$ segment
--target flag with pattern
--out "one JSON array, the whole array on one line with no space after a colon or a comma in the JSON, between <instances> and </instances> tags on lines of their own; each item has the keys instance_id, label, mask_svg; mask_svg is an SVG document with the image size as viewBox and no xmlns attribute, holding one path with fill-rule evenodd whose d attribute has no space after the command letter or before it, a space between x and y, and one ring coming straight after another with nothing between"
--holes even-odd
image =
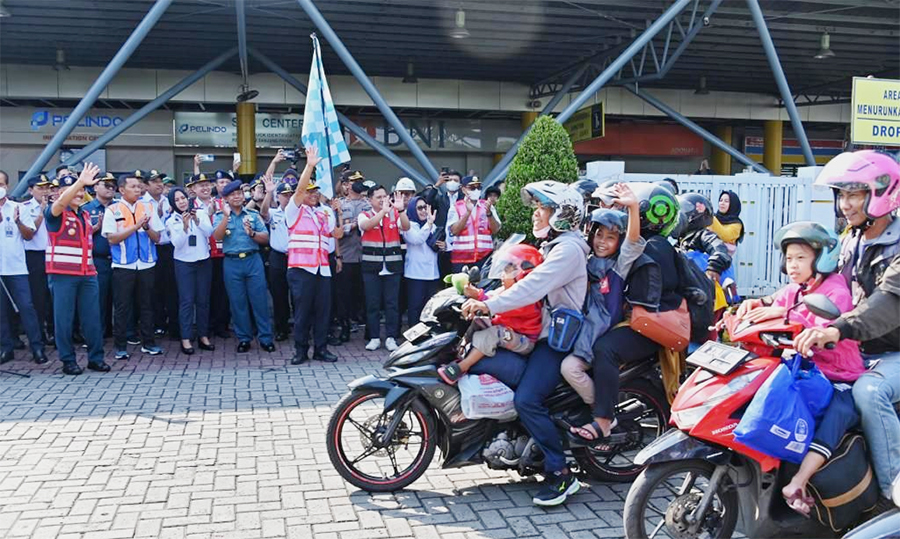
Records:
<instances>
[{"instance_id":1,"label":"flag with pattern","mask_svg":"<svg viewBox=\"0 0 900 539\"><path fill-rule=\"evenodd\" d=\"M316 35L312 33L313 54L303 120L301 141L304 147L317 146L319 155L322 159L316 168L316 182L322 194L329 198L333 197L333 168L350 161L349 150L343 138L337 115L324 72L319 42Z\"/></svg>"}]
</instances>

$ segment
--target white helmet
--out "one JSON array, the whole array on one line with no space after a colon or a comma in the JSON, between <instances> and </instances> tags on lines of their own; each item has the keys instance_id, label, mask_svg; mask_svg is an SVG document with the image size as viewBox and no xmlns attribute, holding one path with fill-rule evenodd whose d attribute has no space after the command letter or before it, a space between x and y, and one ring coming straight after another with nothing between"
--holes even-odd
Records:
<instances>
[{"instance_id":1,"label":"white helmet","mask_svg":"<svg viewBox=\"0 0 900 539\"><path fill-rule=\"evenodd\" d=\"M407 177L401 177L397 182L394 189L395 192L403 191L416 192L414 181Z\"/></svg>"},{"instance_id":2,"label":"white helmet","mask_svg":"<svg viewBox=\"0 0 900 539\"><path fill-rule=\"evenodd\" d=\"M550 218L550 228L558 233L573 230L577 230L582 222L584 213L584 198L580 191L568 184L550 180L529 183L520 190L523 203L528 206L533 206L539 201L543 206L555 209Z\"/></svg>"}]
</instances>

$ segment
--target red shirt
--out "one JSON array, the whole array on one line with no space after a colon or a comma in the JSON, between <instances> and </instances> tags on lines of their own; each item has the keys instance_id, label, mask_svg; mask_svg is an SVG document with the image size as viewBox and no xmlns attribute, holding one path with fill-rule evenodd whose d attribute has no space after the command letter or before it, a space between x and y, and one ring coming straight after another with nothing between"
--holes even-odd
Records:
<instances>
[{"instance_id":1,"label":"red shirt","mask_svg":"<svg viewBox=\"0 0 900 539\"><path fill-rule=\"evenodd\" d=\"M542 328L542 306L540 302L492 316L492 325L501 325L510 329L534 341L539 338ZM482 292L482 301L487 298L486 293ZM502 293L502 289L497 293Z\"/></svg>"}]
</instances>

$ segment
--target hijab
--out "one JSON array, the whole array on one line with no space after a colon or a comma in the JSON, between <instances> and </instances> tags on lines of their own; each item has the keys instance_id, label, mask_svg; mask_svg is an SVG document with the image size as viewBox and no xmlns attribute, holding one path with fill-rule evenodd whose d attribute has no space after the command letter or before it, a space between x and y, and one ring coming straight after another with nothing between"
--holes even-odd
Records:
<instances>
[{"instance_id":1,"label":"hijab","mask_svg":"<svg viewBox=\"0 0 900 539\"><path fill-rule=\"evenodd\" d=\"M187 198L189 206L188 210L190 210L190 207L192 200L191 198L183 188L178 186L173 186L167 195L171 210L170 218L176 214L180 216L182 212L178 210L175 201L175 197L176 193L180 192Z\"/></svg>"},{"instance_id":2,"label":"hijab","mask_svg":"<svg viewBox=\"0 0 900 539\"><path fill-rule=\"evenodd\" d=\"M416 206L419 200L424 200L424 198L419 196L413 196L410 201L407 207L406 212L410 222L416 222L420 227L424 227L427 221L419 218L417 213ZM435 242L444 240L445 234L436 227L431 232L426 240L426 245L437 253L440 249L435 245Z\"/></svg>"},{"instance_id":3,"label":"hijab","mask_svg":"<svg viewBox=\"0 0 900 539\"><path fill-rule=\"evenodd\" d=\"M741 212L741 202L738 196L734 191L726 190L720 194L720 200L722 195L727 195L729 200L729 207L728 211L724 213L717 210L716 217L722 225L737 223L741 225L741 231L737 243L741 242L744 236L744 225L739 216Z\"/></svg>"}]
</instances>

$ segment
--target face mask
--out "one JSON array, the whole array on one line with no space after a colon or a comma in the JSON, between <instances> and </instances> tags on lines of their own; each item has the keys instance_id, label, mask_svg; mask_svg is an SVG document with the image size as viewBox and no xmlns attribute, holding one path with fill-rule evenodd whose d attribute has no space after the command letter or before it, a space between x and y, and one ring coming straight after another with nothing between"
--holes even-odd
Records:
<instances>
[{"instance_id":1,"label":"face mask","mask_svg":"<svg viewBox=\"0 0 900 539\"><path fill-rule=\"evenodd\" d=\"M456 181L451 181L446 183L447 189L450 192L457 192L460 186L460 183Z\"/></svg>"},{"instance_id":2,"label":"face mask","mask_svg":"<svg viewBox=\"0 0 900 539\"><path fill-rule=\"evenodd\" d=\"M540 229L533 228L533 234L536 238L541 239L547 238L549 234L551 228L549 225Z\"/></svg>"},{"instance_id":3,"label":"face mask","mask_svg":"<svg viewBox=\"0 0 900 539\"><path fill-rule=\"evenodd\" d=\"M0 200L5 199L7 195L7 191L6 187L0 187Z\"/></svg>"},{"instance_id":4,"label":"face mask","mask_svg":"<svg viewBox=\"0 0 900 539\"><path fill-rule=\"evenodd\" d=\"M471 201L476 201L480 198L481 194L481 190L477 189L472 189L474 190L470 190L468 195Z\"/></svg>"}]
</instances>

